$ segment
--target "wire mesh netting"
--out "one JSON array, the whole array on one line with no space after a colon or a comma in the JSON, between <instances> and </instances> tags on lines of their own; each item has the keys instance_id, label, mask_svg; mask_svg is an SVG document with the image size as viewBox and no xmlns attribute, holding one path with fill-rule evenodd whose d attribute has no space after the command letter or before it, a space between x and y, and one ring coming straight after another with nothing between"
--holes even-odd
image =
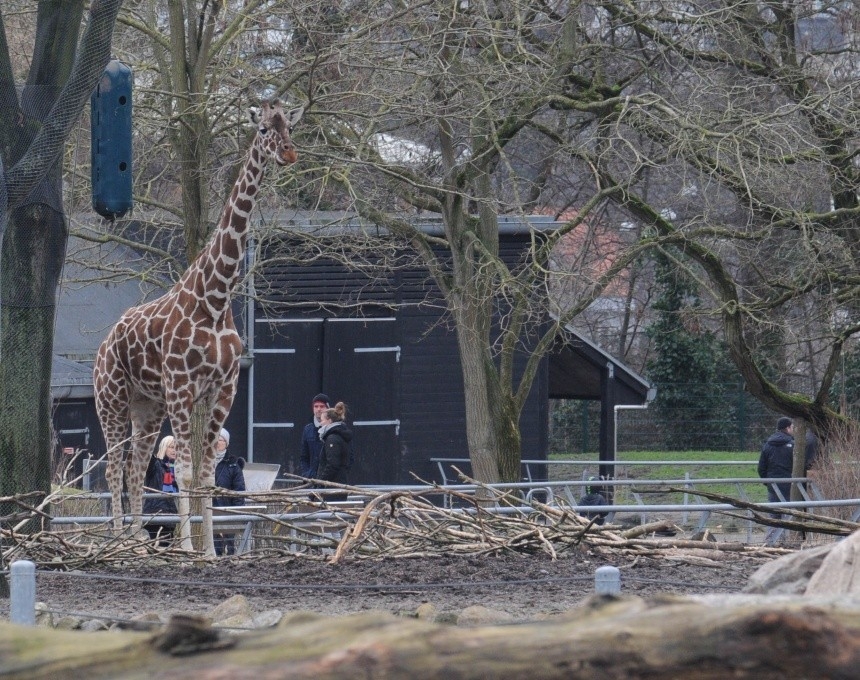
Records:
<instances>
[{"instance_id":1,"label":"wire mesh netting","mask_svg":"<svg viewBox=\"0 0 860 680\"><path fill-rule=\"evenodd\" d=\"M0 457L3 461L0 477L0 497L35 490L47 491L50 485L52 442L50 427L51 400L50 385L56 299L68 237L68 225L64 211L63 158L65 144L110 57L111 43L120 0L99 0L89 3L79 0L61 3L4 2L0 19L0 31L5 38L0 45L0 222L2 250L0 273L0 397L5 405L0 420ZM13 508L2 506L0 516Z\"/></svg>"},{"instance_id":2,"label":"wire mesh netting","mask_svg":"<svg viewBox=\"0 0 860 680\"><path fill-rule=\"evenodd\" d=\"M723 397L715 408L703 410L701 406L704 400L697 399L697 394L715 390L715 385L683 385L688 395L686 399L671 406L661 406L659 399L661 386L657 385L658 400L642 410L620 410L617 420L617 451L664 451L697 450L757 451L763 442L774 430L779 415L769 410L743 390L742 386L734 384L721 385ZM600 406L597 401L556 400L551 403L550 432L550 453L564 454L595 453L599 450Z\"/></svg>"}]
</instances>

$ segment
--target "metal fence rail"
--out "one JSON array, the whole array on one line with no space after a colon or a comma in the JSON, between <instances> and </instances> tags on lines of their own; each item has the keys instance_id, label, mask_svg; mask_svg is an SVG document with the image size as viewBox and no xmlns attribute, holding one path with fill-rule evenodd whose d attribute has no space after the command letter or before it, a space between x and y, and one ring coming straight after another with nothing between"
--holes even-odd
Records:
<instances>
[{"instance_id":1,"label":"metal fence rail","mask_svg":"<svg viewBox=\"0 0 860 680\"><path fill-rule=\"evenodd\" d=\"M860 519L860 498L825 500L812 479L804 478L712 478L686 479L624 479L600 480L597 484L604 487L627 488L637 503L585 506L578 503L578 492L595 482L586 480L530 481L485 485L465 484L389 486L373 485L358 487L359 492L351 495L351 501L341 506L354 509L370 496L393 491L414 492L441 496L447 509L453 512L474 512L474 508L456 501L464 495L473 495L480 489L490 489L500 493L513 492L514 498L506 498L505 503L494 507L481 506L481 510L503 514L528 513L534 510L528 503L534 500L563 507L579 513L605 513L609 522L617 521L620 515L638 515L641 523L647 523L652 514L678 515L680 523L687 524L691 515L698 513L695 531L704 529L714 513L730 512L746 515L746 541L752 542L754 522L751 513L727 503L693 501L696 488L729 484L736 485L740 500L749 500L743 487L753 484L791 484L799 489L803 500L792 502L787 500L777 503L757 503L759 507L771 509L777 514L781 508L797 508L808 509L846 507L853 509L852 522ZM238 526L242 533L241 545L243 549L251 545L251 531L258 523L271 521L309 523L324 521L342 522L354 518L354 514L339 512L337 502L327 504L326 508L302 512L244 514L238 506L237 512L213 517L214 524ZM52 517L51 526L110 524L111 516L86 516ZM644 499L650 488L655 492L665 491L669 488L684 489L682 503L647 503ZM167 525L178 523L181 519L175 515L146 515L141 519ZM77 494L76 499L96 499L105 503L108 493ZM248 498L251 503L259 493L249 492ZM296 494L303 499L308 495L306 489ZM191 523L202 521L200 516L191 516ZM524 501L520 506L516 502L517 495ZM101 506L107 514L107 504ZM131 518L126 516L123 521L130 522Z\"/></svg>"},{"instance_id":2,"label":"metal fence rail","mask_svg":"<svg viewBox=\"0 0 860 680\"><path fill-rule=\"evenodd\" d=\"M661 512L679 513L681 524L688 524L691 513L700 512L696 530L703 530L711 518L711 513L727 509L714 503L698 504L690 502L697 489L715 485L733 485L739 500L752 503L746 489L763 484L773 490L780 501L787 502L778 485L787 483L797 488L803 501L792 507L810 507L810 501L825 501L824 497L814 480L807 478L766 478L752 477L730 478L695 478L687 471L682 479L600 479L589 478L588 467L609 466L616 468L647 466L683 467L688 466L757 466L758 460L659 460L637 461L563 460L525 460L521 461L524 483L532 487L529 497L538 492L547 494L549 502L553 502L555 496L560 494L571 507L577 507L577 498L574 494L586 486L596 486L605 492L620 487L628 488L637 506L623 506L616 503L610 506L587 506L589 512L608 512L607 520L612 522L617 514L637 510L643 524L647 522L650 514ZM643 497L647 487L669 487L684 489L681 504L648 504ZM467 458L432 458L446 487L453 481L452 466L465 470L472 463ZM550 469L558 466L583 467L582 480L548 481ZM752 513L747 512L746 535L751 541L753 525ZM836 506L855 507L853 499L835 502ZM852 521L857 521L860 516L860 506L852 514ZM765 507L780 507L779 504L756 503Z\"/></svg>"},{"instance_id":3,"label":"metal fence rail","mask_svg":"<svg viewBox=\"0 0 860 680\"><path fill-rule=\"evenodd\" d=\"M549 468L567 466L576 466L585 468L592 467L606 466L618 468L638 466L757 466L757 461L745 460L668 460L646 461L611 461L589 460L521 460L521 467L524 481L532 481L539 477L537 471L543 469L545 473L542 478L548 476ZM431 462L436 464L443 484L455 483L456 479L452 473L451 466L455 466L461 469L467 466L471 467L471 460L464 458L430 458ZM588 473L584 470L583 477Z\"/></svg>"}]
</instances>

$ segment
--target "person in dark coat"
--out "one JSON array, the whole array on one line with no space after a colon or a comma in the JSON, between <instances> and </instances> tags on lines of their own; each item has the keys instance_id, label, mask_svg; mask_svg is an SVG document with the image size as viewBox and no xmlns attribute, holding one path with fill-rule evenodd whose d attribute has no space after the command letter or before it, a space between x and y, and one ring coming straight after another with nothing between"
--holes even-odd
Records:
<instances>
[{"instance_id":1,"label":"person in dark coat","mask_svg":"<svg viewBox=\"0 0 860 680\"><path fill-rule=\"evenodd\" d=\"M320 418L321 414L330 407L329 397L323 393L315 395L312 401L313 420L306 424L303 430L298 472L302 477L311 478L315 477L319 468L319 461L323 444L318 433L319 429L322 425Z\"/></svg>"},{"instance_id":2,"label":"person in dark coat","mask_svg":"<svg viewBox=\"0 0 860 680\"><path fill-rule=\"evenodd\" d=\"M760 478L792 478L794 441L793 432L793 424L790 418L780 417L777 423L777 430L767 439L762 448L758 465L758 474ZM769 502L777 502L790 499L790 489L791 483L767 484ZM774 486L778 488L784 498L779 498Z\"/></svg>"},{"instance_id":3,"label":"person in dark coat","mask_svg":"<svg viewBox=\"0 0 860 680\"><path fill-rule=\"evenodd\" d=\"M595 485L590 484L584 488L586 492L578 501L578 505L583 506L600 506L608 504L606 498ZM588 519L594 519L594 524L599 525L603 525L608 512L598 512L586 511L581 514ZM594 482L596 478L590 477L588 482Z\"/></svg>"},{"instance_id":4,"label":"person in dark coat","mask_svg":"<svg viewBox=\"0 0 860 680\"><path fill-rule=\"evenodd\" d=\"M215 486L237 492L245 491L246 487L243 470L245 462L243 458L230 455L227 451L230 439L230 434L226 429L222 429L216 448ZM216 555L231 555L235 553L234 534L214 533L214 543ZM240 506L245 504L244 498L232 496L213 496L212 503L214 507Z\"/></svg>"},{"instance_id":5,"label":"person in dark coat","mask_svg":"<svg viewBox=\"0 0 860 680\"><path fill-rule=\"evenodd\" d=\"M144 486L150 489L175 494L179 491L175 474L176 446L174 436L166 436L161 441L157 451L150 459L146 473ZM177 515L177 510L175 500L167 496L145 498L142 511L145 514L162 514ZM153 522L148 522L146 527L151 539L156 540L160 537L159 545L163 547L169 546L175 529L174 525L166 525Z\"/></svg>"},{"instance_id":6,"label":"person in dark coat","mask_svg":"<svg viewBox=\"0 0 860 680\"><path fill-rule=\"evenodd\" d=\"M319 430L319 436L323 444L320 456L319 468L316 477L321 480L342 484L346 484L350 462L350 449L353 433L345 423L346 405L342 402L338 402L335 407L325 410L321 415L320 419L322 424ZM325 500L346 500L347 493L325 494Z\"/></svg>"}]
</instances>

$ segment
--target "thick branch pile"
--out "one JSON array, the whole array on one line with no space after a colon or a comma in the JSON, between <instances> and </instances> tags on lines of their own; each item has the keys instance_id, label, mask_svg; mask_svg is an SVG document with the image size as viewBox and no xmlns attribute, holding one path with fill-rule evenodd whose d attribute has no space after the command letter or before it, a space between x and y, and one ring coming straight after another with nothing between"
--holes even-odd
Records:
<instances>
[{"instance_id":1,"label":"thick branch pile","mask_svg":"<svg viewBox=\"0 0 860 680\"><path fill-rule=\"evenodd\" d=\"M309 558L337 563L348 558L406 557L448 555L546 554L553 558L573 550L588 550L595 553L623 552L631 556L646 555L717 565L720 561L743 555L769 557L783 550L739 543L688 539L669 519L627 529L614 525L597 525L563 505L550 505L481 487L478 496L429 486L421 491L403 490L380 492L333 484L328 490L313 490L320 500L311 502L309 489L247 493L249 502L265 506L265 510L237 507L231 509L239 514L256 516L254 550L235 559L284 558ZM202 554L160 547L145 534L115 536L107 524L49 528L46 514L22 504L27 511L2 519L2 557L5 564L17 559L29 559L44 567L72 569L126 563L139 559L190 560L205 559ZM754 504L737 502L738 506L752 511L758 521L794 526L847 529L846 523L794 511L790 520L776 520ZM345 491L360 501L344 504L325 503L326 491ZM56 496L52 498L56 509L81 497ZM447 494L454 508L432 503ZM22 530L41 521L42 531ZM676 536L654 536L674 531ZM29 512L30 523L21 518ZM199 490L201 497L212 490Z\"/></svg>"}]
</instances>

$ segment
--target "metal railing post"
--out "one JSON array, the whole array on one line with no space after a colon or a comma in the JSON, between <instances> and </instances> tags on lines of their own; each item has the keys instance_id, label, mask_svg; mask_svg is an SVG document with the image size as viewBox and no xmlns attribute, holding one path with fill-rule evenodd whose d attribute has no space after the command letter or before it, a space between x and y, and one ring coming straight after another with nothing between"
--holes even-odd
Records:
<instances>
[{"instance_id":1,"label":"metal railing post","mask_svg":"<svg viewBox=\"0 0 860 680\"><path fill-rule=\"evenodd\" d=\"M685 472L685 482L684 489L692 488L690 484L690 472ZM686 507L689 501L689 494L685 491L683 494L683 505ZM685 510L682 514L682 524L686 525L688 520L688 512Z\"/></svg>"}]
</instances>

